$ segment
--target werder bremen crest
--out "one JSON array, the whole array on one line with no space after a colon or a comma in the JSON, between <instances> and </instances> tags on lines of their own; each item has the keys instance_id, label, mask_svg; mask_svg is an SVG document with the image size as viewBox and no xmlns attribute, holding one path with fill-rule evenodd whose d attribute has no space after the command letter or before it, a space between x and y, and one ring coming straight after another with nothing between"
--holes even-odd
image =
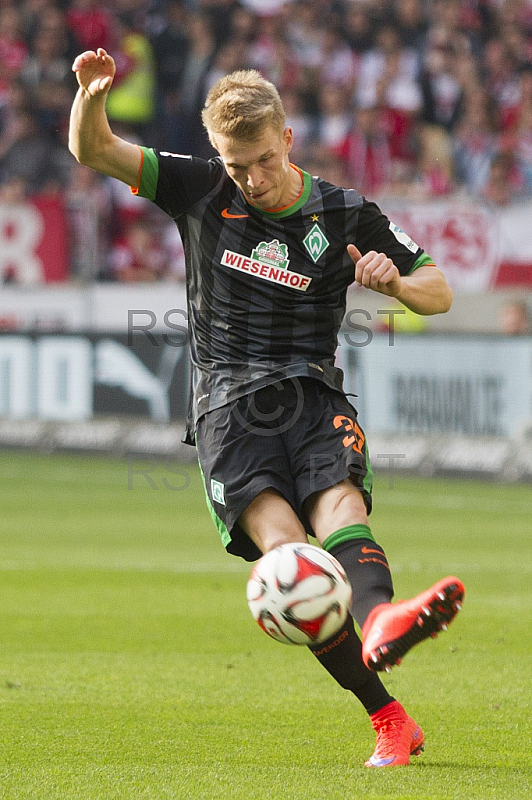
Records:
<instances>
[{"instance_id":1,"label":"werder bremen crest","mask_svg":"<svg viewBox=\"0 0 532 800\"><path fill-rule=\"evenodd\" d=\"M317 223L316 222L307 235L303 240L303 243L307 251L315 263L316 263L321 256L329 246L330 244L325 235Z\"/></svg>"},{"instance_id":2,"label":"werder bremen crest","mask_svg":"<svg viewBox=\"0 0 532 800\"><path fill-rule=\"evenodd\" d=\"M270 242L260 242L252 252L251 258L274 267L287 269L289 262L287 245L275 239Z\"/></svg>"}]
</instances>

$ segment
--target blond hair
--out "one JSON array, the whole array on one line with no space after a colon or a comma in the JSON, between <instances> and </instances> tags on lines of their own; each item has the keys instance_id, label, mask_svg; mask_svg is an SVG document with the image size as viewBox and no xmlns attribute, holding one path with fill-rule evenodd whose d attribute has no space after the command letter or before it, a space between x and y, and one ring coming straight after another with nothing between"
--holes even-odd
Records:
<instances>
[{"instance_id":1,"label":"blond hair","mask_svg":"<svg viewBox=\"0 0 532 800\"><path fill-rule=\"evenodd\" d=\"M282 132L285 126L285 114L281 99L275 86L255 70L239 70L223 77L214 84L208 93L202 113L202 120L211 142L215 147L217 134L233 139L249 142L253 142L260 138L265 128L270 125Z\"/></svg>"}]
</instances>

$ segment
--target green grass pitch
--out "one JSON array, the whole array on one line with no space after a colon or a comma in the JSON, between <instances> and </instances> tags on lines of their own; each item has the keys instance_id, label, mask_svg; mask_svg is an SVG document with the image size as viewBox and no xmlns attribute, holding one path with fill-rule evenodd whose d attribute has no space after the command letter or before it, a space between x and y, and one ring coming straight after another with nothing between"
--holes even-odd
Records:
<instances>
[{"instance_id":1,"label":"green grass pitch","mask_svg":"<svg viewBox=\"0 0 532 800\"><path fill-rule=\"evenodd\" d=\"M425 729L427 751L408 768L368 770L362 766L374 747L374 735L359 703L338 687L305 649L280 645L267 638L250 617L244 597L249 566L225 554L207 512L197 469L188 466L173 474L160 465L141 475L145 462L1 453L0 590L0 795L3 800L167 800L359 800L528 800L532 795L530 714L532 487L443 480L396 479L392 488L385 476L377 475L372 527L393 565L397 598L411 596L446 574L458 573L468 589L463 611L445 634L414 649L384 681Z\"/></svg>"}]
</instances>

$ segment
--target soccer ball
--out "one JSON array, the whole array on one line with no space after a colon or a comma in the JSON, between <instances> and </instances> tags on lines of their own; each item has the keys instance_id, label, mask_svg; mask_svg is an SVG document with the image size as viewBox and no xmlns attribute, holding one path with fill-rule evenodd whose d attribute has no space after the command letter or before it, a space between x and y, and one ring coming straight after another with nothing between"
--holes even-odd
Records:
<instances>
[{"instance_id":1,"label":"soccer ball","mask_svg":"<svg viewBox=\"0 0 532 800\"><path fill-rule=\"evenodd\" d=\"M352 590L342 566L332 555L318 547L304 543L291 543L281 545L270 551L255 564L247 584L247 598L251 613L261 628L270 636L279 642L302 645L315 645L324 642L338 631L347 617L352 595Z\"/></svg>"}]
</instances>

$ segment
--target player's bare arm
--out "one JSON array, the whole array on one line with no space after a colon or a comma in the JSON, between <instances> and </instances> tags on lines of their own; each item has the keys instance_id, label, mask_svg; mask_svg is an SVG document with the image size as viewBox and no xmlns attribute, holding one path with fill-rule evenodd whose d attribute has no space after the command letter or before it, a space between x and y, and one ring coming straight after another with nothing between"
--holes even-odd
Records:
<instances>
[{"instance_id":1,"label":"player's bare arm","mask_svg":"<svg viewBox=\"0 0 532 800\"><path fill-rule=\"evenodd\" d=\"M138 147L116 136L110 128L105 109L106 98L112 84L116 69L113 59L104 49L100 48L96 51L86 51L76 57L72 68L76 75L79 86L71 111L69 135L69 149L79 162L96 170L133 186L137 183L141 157Z\"/></svg>"},{"instance_id":2,"label":"player's bare arm","mask_svg":"<svg viewBox=\"0 0 532 800\"><path fill-rule=\"evenodd\" d=\"M363 256L355 246L351 244L346 247L355 267L355 280L357 284L397 299L411 310L420 315L429 315L448 312L452 303L452 292L442 272L437 267L428 265L420 267L410 276L401 276L393 261L384 254L370 251Z\"/></svg>"}]
</instances>

